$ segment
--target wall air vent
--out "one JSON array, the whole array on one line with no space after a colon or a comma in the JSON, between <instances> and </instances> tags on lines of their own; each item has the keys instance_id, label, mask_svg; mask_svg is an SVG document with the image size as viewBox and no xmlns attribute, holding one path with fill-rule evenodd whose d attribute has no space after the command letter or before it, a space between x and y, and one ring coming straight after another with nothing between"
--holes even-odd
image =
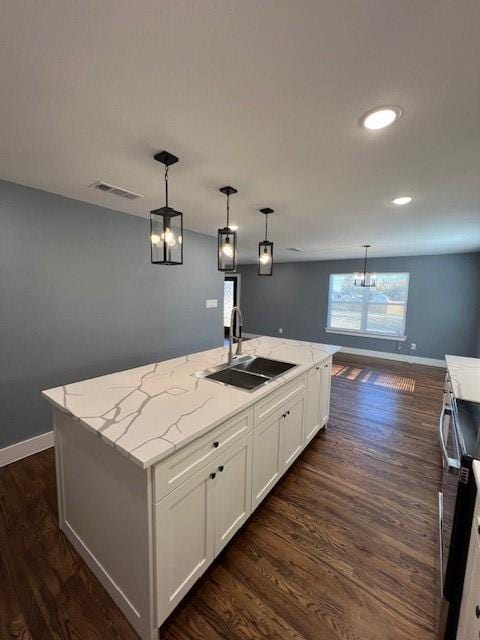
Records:
<instances>
[{"instance_id":1,"label":"wall air vent","mask_svg":"<svg viewBox=\"0 0 480 640\"><path fill-rule=\"evenodd\" d=\"M97 181L90 186L102 192L110 193L129 200L133 200L144 197L143 195L118 187L112 185L101 181Z\"/></svg>"},{"instance_id":2,"label":"wall air vent","mask_svg":"<svg viewBox=\"0 0 480 640\"><path fill-rule=\"evenodd\" d=\"M288 247L287 250L293 252L303 252L303 250L299 248L295 247Z\"/></svg>"}]
</instances>

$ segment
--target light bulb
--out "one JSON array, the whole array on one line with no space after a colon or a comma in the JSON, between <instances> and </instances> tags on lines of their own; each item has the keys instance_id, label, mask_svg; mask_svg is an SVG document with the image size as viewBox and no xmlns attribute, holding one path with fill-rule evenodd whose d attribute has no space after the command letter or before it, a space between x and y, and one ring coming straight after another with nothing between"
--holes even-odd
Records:
<instances>
[{"instance_id":1,"label":"light bulb","mask_svg":"<svg viewBox=\"0 0 480 640\"><path fill-rule=\"evenodd\" d=\"M223 246L222 250L225 256L232 258L233 256L233 250L229 240L229 238L227 238Z\"/></svg>"},{"instance_id":2,"label":"light bulb","mask_svg":"<svg viewBox=\"0 0 480 640\"><path fill-rule=\"evenodd\" d=\"M161 239L159 235L157 234L152 233L151 236L151 243L155 245L157 245L159 244Z\"/></svg>"},{"instance_id":3,"label":"light bulb","mask_svg":"<svg viewBox=\"0 0 480 640\"><path fill-rule=\"evenodd\" d=\"M261 264L265 265L269 263L271 259L270 256L267 251L264 251L260 257L260 260Z\"/></svg>"},{"instance_id":4,"label":"light bulb","mask_svg":"<svg viewBox=\"0 0 480 640\"><path fill-rule=\"evenodd\" d=\"M162 233L162 238L169 247L175 246L176 242L175 234L167 227L164 233L163 235Z\"/></svg>"}]
</instances>

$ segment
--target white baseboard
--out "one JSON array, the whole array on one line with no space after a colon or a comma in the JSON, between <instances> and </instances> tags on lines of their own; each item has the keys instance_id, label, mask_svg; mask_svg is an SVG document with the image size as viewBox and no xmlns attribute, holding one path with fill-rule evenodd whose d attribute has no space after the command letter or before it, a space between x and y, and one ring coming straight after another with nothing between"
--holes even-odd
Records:
<instances>
[{"instance_id":1,"label":"white baseboard","mask_svg":"<svg viewBox=\"0 0 480 640\"><path fill-rule=\"evenodd\" d=\"M348 354L358 355L405 362L411 364L419 364L443 368L447 367L444 360L429 358L398 353L391 353L387 352L363 349L347 347L342 347L341 351Z\"/></svg>"},{"instance_id":2,"label":"white baseboard","mask_svg":"<svg viewBox=\"0 0 480 640\"><path fill-rule=\"evenodd\" d=\"M11 445L0 450L0 467L7 465L34 454L51 447L54 445L54 436L53 431L51 431Z\"/></svg>"}]
</instances>

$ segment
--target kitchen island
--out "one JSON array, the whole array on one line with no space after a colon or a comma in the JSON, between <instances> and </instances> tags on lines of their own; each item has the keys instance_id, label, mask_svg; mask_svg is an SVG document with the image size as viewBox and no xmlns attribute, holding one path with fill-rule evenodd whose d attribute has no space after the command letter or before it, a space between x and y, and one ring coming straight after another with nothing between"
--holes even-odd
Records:
<instances>
[{"instance_id":1,"label":"kitchen island","mask_svg":"<svg viewBox=\"0 0 480 640\"><path fill-rule=\"evenodd\" d=\"M328 419L332 355L340 349L330 345L264 337L245 342L243 353L288 362L297 366L252 392L196 377L195 373L227 361L227 348L218 348L44 391L45 397L53 403L60 527L113 598L143 640L157 638L160 625L242 525Z\"/></svg>"}]
</instances>

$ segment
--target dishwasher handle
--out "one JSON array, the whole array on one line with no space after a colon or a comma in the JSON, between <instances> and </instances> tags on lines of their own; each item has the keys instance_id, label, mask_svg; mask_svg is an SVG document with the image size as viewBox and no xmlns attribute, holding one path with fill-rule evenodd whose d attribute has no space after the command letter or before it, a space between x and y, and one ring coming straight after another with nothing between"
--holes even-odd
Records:
<instances>
[{"instance_id":1,"label":"dishwasher handle","mask_svg":"<svg viewBox=\"0 0 480 640\"><path fill-rule=\"evenodd\" d=\"M444 424L444 420L447 409L444 405L440 414L439 423L439 437L442 454L443 462L443 466L448 469L449 465L449 460L448 453L445 441L444 429L443 428Z\"/></svg>"}]
</instances>

